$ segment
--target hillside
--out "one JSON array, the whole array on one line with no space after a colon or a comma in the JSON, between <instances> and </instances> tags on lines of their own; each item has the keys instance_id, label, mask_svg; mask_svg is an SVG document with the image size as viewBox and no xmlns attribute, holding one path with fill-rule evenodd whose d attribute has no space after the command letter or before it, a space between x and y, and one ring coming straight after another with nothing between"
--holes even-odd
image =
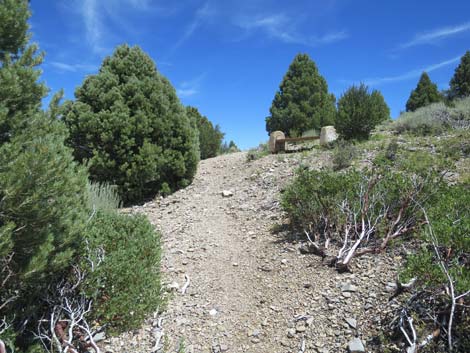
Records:
<instances>
[{"instance_id":1,"label":"hillside","mask_svg":"<svg viewBox=\"0 0 470 353\"><path fill-rule=\"evenodd\" d=\"M187 352L298 352L304 350L316 352L343 352L354 337L360 337L364 343L377 333L379 316L375 313L382 310L393 290L397 267L402 258L399 254L361 257L354 265L353 273L338 274L334 269L322 265L320 258L310 254L302 254L300 249L305 243L305 236L290 232L279 206L280 191L292 179L295 169L302 165L317 169L331 167L331 151L315 150L301 154L270 155L252 162L246 162L246 152L226 155L202 161L192 185L166 198L134 208L128 211L147 214L154 225L161 231L164 250L162 265L165 281L170 289L168 308L160 317L164 335L162 342L169 351L175 351L182 341ZM161 333L156 315L141 331L112 339L107 346L117 352L121 344L140 352L153 352L156 339ZM189 277L189 285L184 295L180 292Z\"/></svg>"}]
</instances>

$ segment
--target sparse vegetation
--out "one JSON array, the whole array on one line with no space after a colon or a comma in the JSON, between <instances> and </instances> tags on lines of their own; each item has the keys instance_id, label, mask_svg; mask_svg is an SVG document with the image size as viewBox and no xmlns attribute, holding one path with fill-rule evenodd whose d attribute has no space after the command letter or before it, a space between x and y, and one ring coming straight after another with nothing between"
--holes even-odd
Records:
<instances>
[{"instance_id":1,"label":"sparse vegetation","mask_svg":"<svg viewBox=\"0 0 470 353\"><path fill-rule=\"evenodd\" d=\"M247 157L246 157L248 162L256 160L268 155L269 155L269 148L267 143L262 143L256 148L250 149L247 153Z\"/></svg>"},{"instance_id":2,"label":"sparse vegetation","mask_svg":"<svg viewBox=\"0 0 470 353\"><path fill-rule=\"evenodd\" d=\"M339 140L335 145L332 156L333 168L336 171L347 168L351 165L353 161L356 157L358 153L356 147L350 142L343 140Z\"/></svg>"},{"instance_id":3,"label":"sparse vegetation","mask_svg":"<svg viewBox=\"0 0 470 353\"><path fill-rule=\"evenodd\" d=\"M454 100L452 107L447 106L443 103L436 103L418 109L414 112L404 113L389 127L397 133L401 133L408 132L417 135L423 135L440 134L450 129L462 130L466 130L470 129L470 98Z\"/></svg>"}]
</instances>

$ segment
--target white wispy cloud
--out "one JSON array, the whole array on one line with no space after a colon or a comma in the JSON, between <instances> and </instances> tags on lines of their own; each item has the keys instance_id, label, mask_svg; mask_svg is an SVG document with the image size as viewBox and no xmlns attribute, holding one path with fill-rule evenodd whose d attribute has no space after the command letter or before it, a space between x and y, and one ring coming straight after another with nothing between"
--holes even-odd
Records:
<instances>
[{"instance_id":1,"label":"white wispy cloud","mask_svg":"<svg viewBox=\"0 0 470 353\"><path fill-rule=\"evenodd\" d=\"M71 64L62 62L54 61L49 61L48 64L49 65L62 72L89 72L98 70L96 65L86 64Z\"/></svg>"},{"instance_id":2,"label":"white wispy cloud","mask_svg":"<svg viewBox=\"0 0 470 353\"><path fill-rule=\"evenodd\" d=\"M82 12L86 35L86 39L94 51L99 53L103 51L101 44L101 40L103 33L103 25L101 19L99 15L98 4L97 0L84 0L82 4L81 12Z\"/></svg>"},{"instance_id":3,"label":"white wispy cloud","mask_svg":"<svg viewBox=\"0 0 470 353\"><path fill-rule=\"evenodd\" d=\"M196 89L177 89L177 95L181 98L190 97L195 95L199 93L200 92Z\"/></svg>"},{"instance_id":4,"label":"white wispy cloud","mask_svg":"<svg viewBox=\"0 0 470 353\"><path fill-rule=\"evenodd\" d=\"M415 78L419 77L424 71L428 73L450 65L454 64L460 60L461 55L450 59L434 64L404 73L399 75L382 77L370 78L363 80L364 83L369 86L377 86L383 84L404 81ZM346 81L343 82L346 83Z\"/></svg>"},{"instance_id":5,"label":"white wispy cloud","mask_svg":"<svg viewBox=\"0 0 470 353\"><path fill-rule=\"evenodd\" d=\"M403 49L419 45L433 43L464 32L470 31L470 22L468 22L463 24L435 29L431 31L420 33L415 35L413 39L399 46Z\"/></svg>"},{"instance_id":6,"label":"white wispy cloud","mask_svg":"<svg viewBox=\"0 0 470 353\"><path fill-rule=\"evenodd\" d=\"M267 15L250 18L242 18L235 21L236 25L249 33L257 31L262 31L270 37L289 44L301 44L311 46L316 46L335 42L346 39L348 35L346 31L331 32L320 36L306 36L301 34L296 31L294 22L290 17L285 14L277 14L273 15Z\"/></svg>"},{"instance_id":7,"label":"white wispy cloud","mask_svg":"<svg viewBox=\"0 0 470 353\"><path fill-rule=\"evenodd\" d=\"M106 38L110 37L112 34L107 27L110 23L118 23L120 28L127 32L132 32L133 28L126 20L130 12L146 13L155 10L164 15L169 10L152 0L76 0L73 2L81 17L87 42L94 52L98 54L103 54L110 48L107 48Z\"/></svg>"},{"instance_id":8,"label":"white wispy cloud","mask_svg":"<svg viewBox=\"0 0 470 353\"><path fill-rule=\"evenodd\" d=\"M180 98L189 97L196 95L200 92L200 88L203 80L204 80L206 76L205 72L191 80L181 82L177 87L178 87L176 90L177 94Z\"/></svg>"},{"instance_id":9,"label":"white wispy cloud","mask_svg":"<svg viewBox=\"0 0 470 353\"><path fill-rule=\"evenodd\" d=\"M214 8L208 0L196 11L192 20L188 25L185 30L183 34L177 42L173 46L171 50L173 52L189 39L196 31L198 29L203 25L206 20L210 18L216 14L216 12Z\"/></svg>"}]
</instances>

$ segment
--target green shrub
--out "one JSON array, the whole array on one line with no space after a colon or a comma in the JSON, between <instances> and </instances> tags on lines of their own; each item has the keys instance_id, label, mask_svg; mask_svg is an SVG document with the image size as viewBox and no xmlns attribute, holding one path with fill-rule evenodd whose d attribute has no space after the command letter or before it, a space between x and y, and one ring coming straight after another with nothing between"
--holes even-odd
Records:
<instances>
[{"instance_id":1,"label":"green shrub","mask_svg":"<svg viewBox=\"0 0 470 353\"><path fill-rule=\"evenodd\" d=\"M103 184L98 183L88 182L87 186L88 196L88 201L90 209L95 210L110 211L114 211L118 209L121 205L121 200L117 192L116 187L105 183Z\"/></svg>"},{"instance_id":2,"label":"green shrub","mask_svg":"<svg viewBox=\"0 0 470 353\"><path fill-rule=\"evenodd\" d=\"M335 126L344 139L367 139L374 127L380 123L390 119L390 111L382 95L379 91L375 90L369 93L368 86L362 85L350 87L341 97L338 102L338 111Z\"/></svg>"},{"instance_id":3,"label":"green shrub","mask_svg":"<svg viewBox=\"0 0 470 353\"><path fill-rule=\"evenodd\" d=\"M341 231L351 219L351 210L361 211L365 202L364 197L367 189L369 204L367 211L369 219L376 220L381 213L385 212L386 217L380 217L381 221L376 228L382 232L375 232L374 237L380 238L393 226L391 222L396 217L401 206L405 203L409 205L407 199L411 194L415 201L425 204L431 201L439 181L432 170L428 170L428 174L417 175L387 168L377 168L359 171L352 169L341 173L303 169L299 170L294 180L286 189L281 198L281 205L294 227L308 232L315 235L327 234L333 239L337 238L337 232ZM406 208L401 218L405 219L409 216L410 221L419 222L419 213L413 204Z\"/></svg>"},{"instance_id":4,"label":"green shrub","mask_svg":"<svg viewBox=\"0 0 470 353\"><path fill-rule=\"evenodd\" d=\"M453 136L448 137L443 139L438 144L436 148L437 152L441 154L446 158L453 160L458 160L462 158L470 158L470 131L459 131Z\"/></svg>"},{"instance_id":5,"label":"green shrub","mask_svg":"<svg viewBox=\"0 0 470 353\"><path fill-rule=\"evenodd\" d=\"M125 203L140 201L165 189L173 191L190 183L196 171L199 153L196 129L187 116L169 81L158 73L152 60L140 48L123 45L117 48L112 56L105 58L98 74L87 77L82 85L76 91L76 100L65 104L63 117L70 131L69 145L73 147L76 159L88 166L91 180L117 185L119 194Z\"/></svg>"},{"instance_id":6,"label":"green shrub","mask_svg":"<svg viewBox=\"0 0 470 353\"><path fill-rule=\"evenodd\" d=\"M357 156L358 152L355 146L351 143L344 140L341 140L336 143L336 146L333 151L333 160L332 158L333 165L333 169L336 171L349 167Z\"/></svg>"},{"instance_id":7,"label":"green shrub","mask_svg":"<svg viewBox=\"0 0 470 353\"><path fill-rule=\"evenodd\" d=\"M453 107L446 106L444 103L437 103L424 107L420 108L413 112L403 113L390 127L398 133L408 132L417 135L422 135L439 134L451 129L468 129L470 126L470 97L454 101Z\"/></svg>"},{"instance_id":8,"label":"green shrub","mask_svg":"<svg viewBox=\"0 0 470 353\"><path fill-rule=\"evenodd\" d=\"M324 126L329 125L333 125L336 112L334 95L328 93L328 86L325 79L321 76L315 64L307 54L298 54L294 59L282 81L280 87L273 100L270 110L270 116L266 118L266 129L269 134L278 130L284 132L287 136L294 137L300 136L304 132L311 129L315 129L319 130Z\"/></svg>"},{"instance_id":9,"label":"green shrub","mask_svg":"<svg viewBox=\"0 0 470 353\"><path fill-rule=\"evenodd\" d=\"M442 350L434 351L448 351L447 340L448 325L451 305L451 298L449 294L449 280L442 267L444 264L452 280L456 297L468 291L470 287L470 212L468 207L470 200L470 191L467 187L455 186L451 187L447 186L441 189L437 198L426 207L429 223L420 234L420 246L417 252L407 258L407 262L401 274L401 280L406 281L412 278L417 278L413 294L405 306L412 316L421 322L424 329L423 337L441 326L441 342ZM460 304L455 307L454 318L452 330L453 346L453 352L468 352L470 348L470 341L468 337L470 326L470 320L465 305L468 301L467 295Z\"/></svg>"},{"instance_id":10,"label":"green shrub","mask_svg":"<svg viewBox=\"0 0 470 353\"><path fill-rule=\"evenodd\" d=\"M283 209L287 214L293 226L315 233L322 233L327 225L326 219L329 225L341 227L341 221L342 217L338 205L346 198L351 196L354 189L360 181L360 173L352 171L342 174L334 172L322 171L312 171L301 167L298 171L294 180L286 189L282 195L281 204Z\"/></svg>"},{"instance_id":11,"label":"green shrub","mask_svg":"<svg viewBox=\"0 0 470 353\"><path fill-rule=\"evenodd\" d=\"M30 119L28 128L12 138L0 148L0 259L3 267L8 256L13 256L7 265L13 275L8 282L0 287L0 298L3 303L6 298L16 297L16 300L2 308L0 316L9 318L14 325L29 323L18 332L18 344L24 348L30 345L31 331L35 329L36 320L40 319L45 309L42 300L49 287L58 281L71 264L81 245L81 233L89 216L86 200L86 189L87 177L85 169L74 162L71 150L63 145L65 129L60 122L52 120L42 114L38 113L35 118ZM55 134L48 131L56 129Z\"/></svg>"},{"instance_id":12,"label":"green shrub","mask_svg":"<svg viewBox=\"0 0 470 353\"><path fill-rule=\"evenodd\" d=\"M455 186L442 188L435 203L428 207L427 212L430 224L442 256L446 260L446 264L449 268L449 272L454 279L454 283L456 290L463 293L470 288L470 210L468 206L470 202L470 190L464 187ZM416 255L409 258L405 270L409 277L418 276L422 286L444 286L447 280L438 263L432 244L432 238L429 230L425 229L421 234L421 238L424 244Z\"/></svg>"},{"instance_id":13,"label":"green shrub","mask_svg":"<svg viewBox=\"0 0 470 353\"><path fill-rule=\"evenodd\" d=\"M104 259L94 272L89 273L83 285L83 290L94 302L93 317L102 324L107 323L111 326L111 331L116 332L138 328L147 315L157 310L161 303L160 262L160 237L145 216L130 216L107 211L98 211L88 225L84 235L90 249L103 249ZM82 268L87 266L87 260L83 260Z\"/></svg>"}]
</instances>

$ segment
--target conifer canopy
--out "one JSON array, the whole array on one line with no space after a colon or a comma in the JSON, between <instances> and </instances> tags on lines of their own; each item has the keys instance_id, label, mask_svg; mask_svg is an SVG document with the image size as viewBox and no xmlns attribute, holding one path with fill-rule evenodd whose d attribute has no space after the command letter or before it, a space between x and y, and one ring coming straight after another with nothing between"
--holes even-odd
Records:
<instances>
[{"instance_id":1,"label":"conifer canopy","mask_svg":"<svg viewBox=\"0 0 470 353\"><path fill-rule=\"evenodd\" d=\"M412 91L408 100L406 104L406 111L414 111L417 109L442 100L442 98L439 92L436 84L431 81L427 73L423 72L418 83L416 88Z\"/></svg>"},{"instance_id":2,"label":"conifer canopy","mask_svg":"<svg viewBox=\"0 0 470 353\"><path fill-rule=\"evenodd\" d=\"M222 141L224 134L220 129L219 125L214 126L210 120L205 116L201 115L197 108L192 107L188 106L186 109L189 118L194 121L198 129L199 137L200 158L203 159L211 158L216 156L219 154Z\"/></svg>"},{"instance_id":3,"label":"conifer canopy","mask_svg":"<svg viewBox=\"0 0 470 353\"><path fill-rule=\"evenodd\" d=\"M367 139L375 126L381 122L390 118L390 110L386 103L380 91L374 90L370 93L368 87L361 83L359 86L352 86L342 95L338 102L338 115L335 127L344 139Z\"/></svg>"},{"instance_id":4,"label":"conifer canopy","mask_svg":"<svg viewBox=\"0 0 470 353\"><path fill-rule=\"evenodd\" d=\"M319 130L322 126L329 125L333 125L335 117L335 99L333 95L328 92L328 88L326 80L321 76L316 65L307 54L298 54L294 59L282 81L278 92L276 92L270 111L271 115L266 118L266 129L268 133L278 130L282 131L289 136L298 136L308 130L314 129Z\"/></svg>"},{"instance_id":5,"label":"conifer canopy","mask_svg":"<svg viewBox=\"0 0 470 353\"><path fill-rule=\"evenodd\" d=\"M140 201L159 192L168 193L189 184L195 173L199 156L197 134L169 81L158 72L152 59L137 46L120 45L111 56L105 59L98 74L87 77L82 85L75 91L76 101L65 103L64 120L70 131L70 138L68 142L73 148L76 159L88 165L91 179L95 181L110 183L117 186L122 199L126 202Z\"/></svg>"},{"instance_id":6,"label":"conifer canopy","mask_svg":"<svg viewBox=\"0 0 470 353\"><path fill-rule=\"evenodd\" d=\"M467 51L462 57L459 65L456 69L453 77L450 82L450 87L449 94L451 99L456 98L461 98L465 97L470 96L470 51Z\"/></svg>"}]
</instances>

